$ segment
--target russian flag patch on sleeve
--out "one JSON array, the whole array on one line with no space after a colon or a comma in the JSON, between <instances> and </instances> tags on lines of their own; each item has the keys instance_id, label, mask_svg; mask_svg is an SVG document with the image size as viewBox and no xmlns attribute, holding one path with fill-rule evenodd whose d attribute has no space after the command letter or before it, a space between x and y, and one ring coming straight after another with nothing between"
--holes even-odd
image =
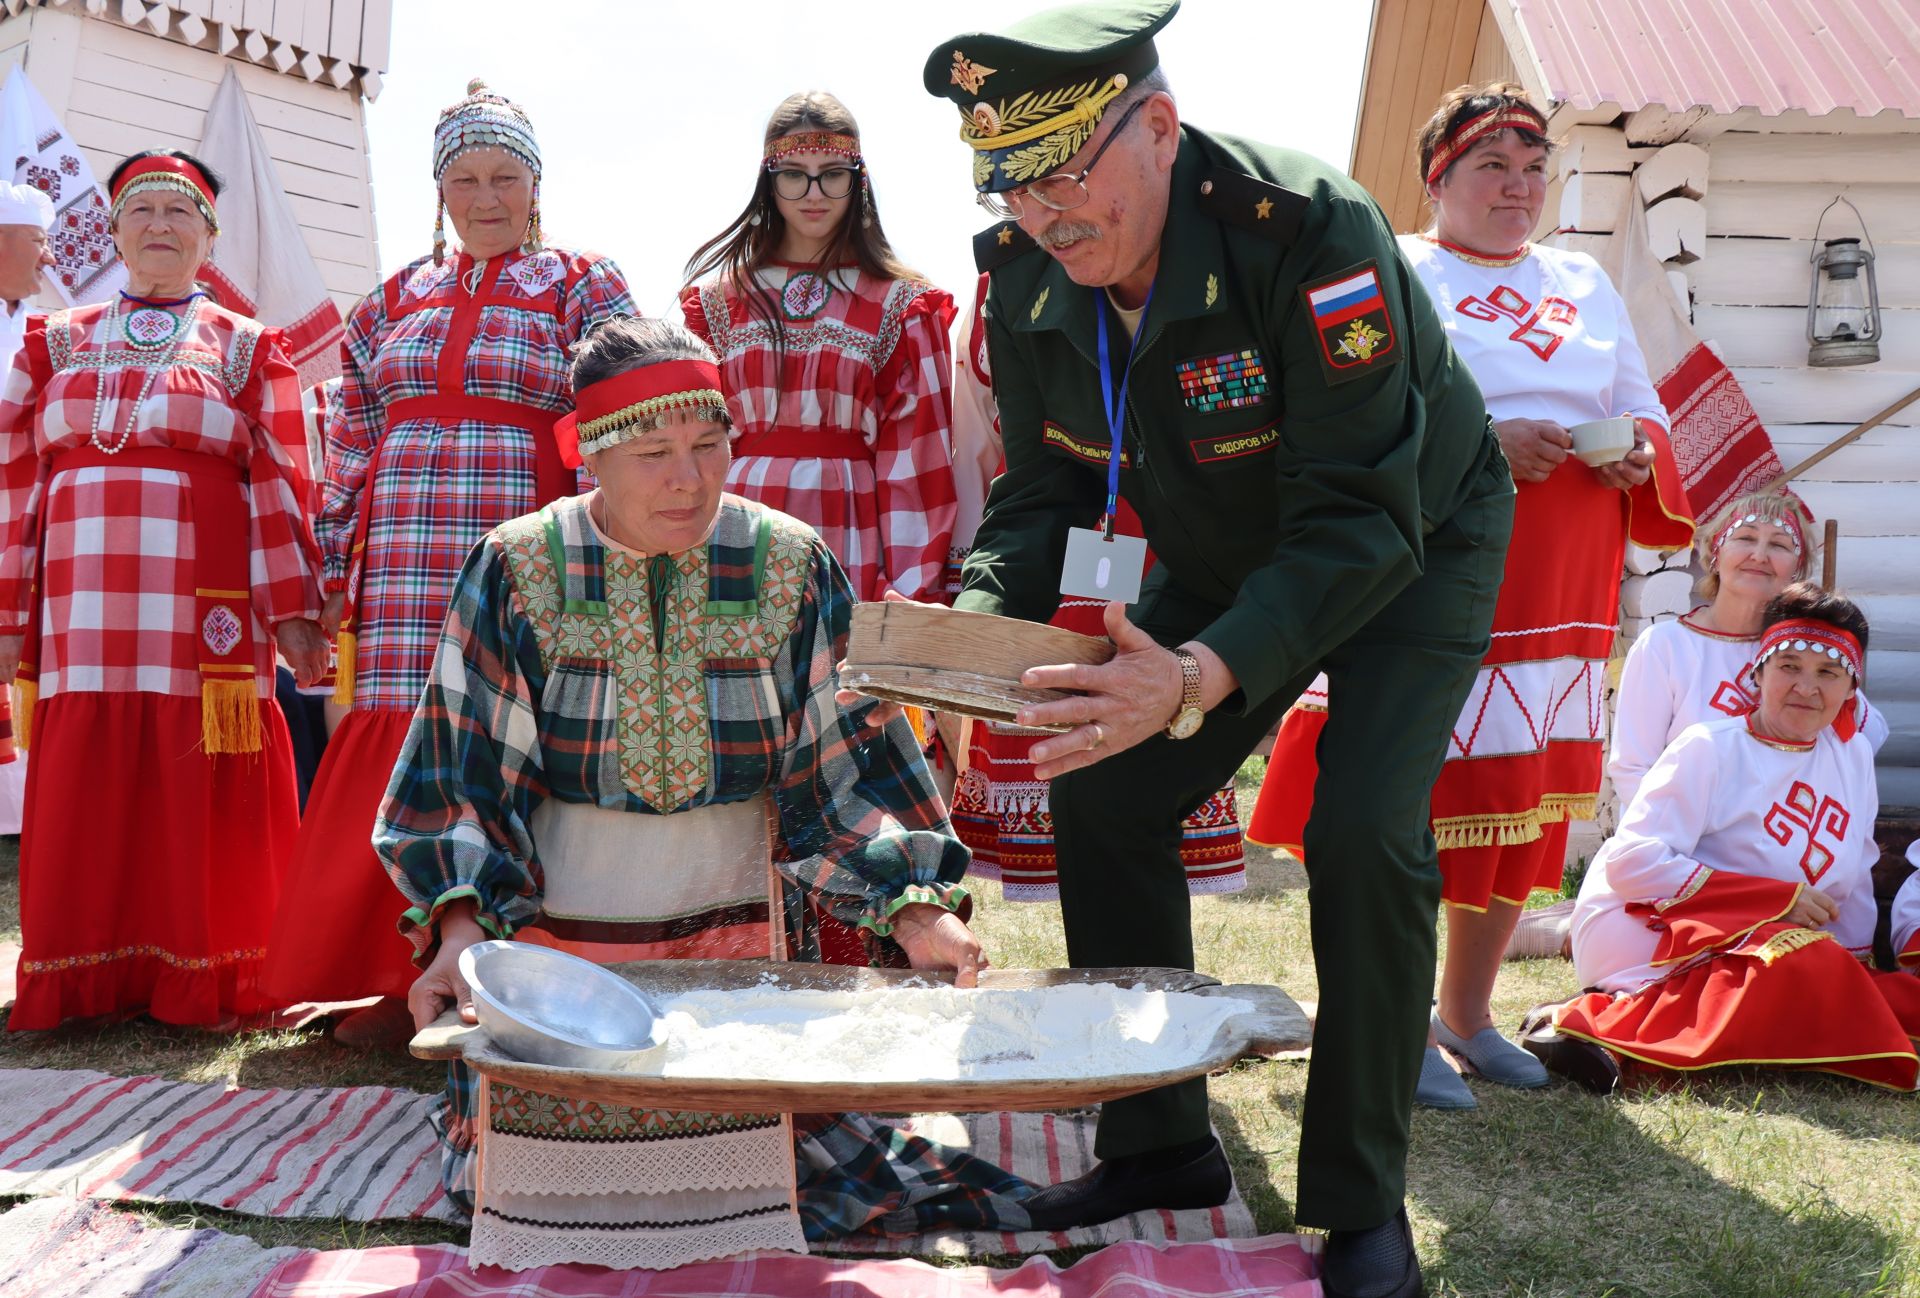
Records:
<instances>
[{"instance_id":1,"label":"russian flag patch on sleeve","mask_svg":"<svg viewBox=\"0 0 1920 1298\"><path fill-rule=\"evenodd\" d=\"M1329 383L1346 382L1401 360L1395 329L1381 289L1376 262L1369 260L1335 275L1302 285L1300 292L1318 340L1320 358Z\"/></svg>"}]
</instances>

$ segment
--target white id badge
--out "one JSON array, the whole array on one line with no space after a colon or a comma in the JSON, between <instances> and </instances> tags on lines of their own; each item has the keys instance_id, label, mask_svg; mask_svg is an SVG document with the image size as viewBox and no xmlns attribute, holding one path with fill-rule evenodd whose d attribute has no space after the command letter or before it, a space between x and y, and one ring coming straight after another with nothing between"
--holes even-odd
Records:
<instances>
[{"instance_id":1,"label":"white id badge","mask_svg":"<svg viewBox=\"0 0 1920 1298\"><path fill-rule=\"evenodd\" d=\"M1064 595L1130 603L1138 599L1145 568L1146 544L1144 538L1124 535L1106 536L1101 529L1072 528L1069 533L1060 589Z\"/></svg>"}]
</instances>

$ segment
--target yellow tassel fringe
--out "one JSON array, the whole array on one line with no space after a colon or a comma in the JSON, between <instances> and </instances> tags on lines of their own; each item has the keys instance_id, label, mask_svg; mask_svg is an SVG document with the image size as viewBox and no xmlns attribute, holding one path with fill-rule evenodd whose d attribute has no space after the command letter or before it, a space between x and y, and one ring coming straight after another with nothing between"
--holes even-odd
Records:
<instances>
[{"instance_id":1,"label":"yellow tassel fringe","mask_svg":"<svg viewBox=\"0 0 1920 1298\"><path fill-rule=\"evenodd\" d=\"M1597 795L1550 794L1545 796L1534 810L1522 813L1457 817L1435 822L1433 827L1438 851L1477 847L1521 845L1539 840L1545 826L1568 820L1592 819L1597 813Z\"/></svg>"},{"instance_id":2,"label":"yellow tassel fringe","mask_svg":"<svg viewBox=\"0 0 1920 1298\"><path fill-rule=\"evenodd\" d=\"M1830 935L1820 930L1796 927L1773 935L1751 954L1769 966L1779 959L1816 942L1829 939Z\"/></svg>"},{"instance_id":3,"label":"yellow tassel fringe","mask_svg":"<svg viewBox=\"0 0 1920 1298\"><path fill-rule=\"evenodd\" d=\"M357 634L343 630L337 633L337 657L333 703L350 708L354 700L357 652Z\"/></svg>"},{"instance_id":4,"label":"yellow tassel fringe","mask_svg":"<svg viewBox=\"0 0 1920 1298\"><path fill-rule=\"evenodd\" d=\"M22 751L28 750L31 740L31 728L34 709L37 702L37 681L16 678L12 685L12 707L15 748Z\"/></svg>"},{"instance_id":5,"label":"yellow tassel fringe","mask_svg":"<svg viewBox=\"0 0 1920 1298\"><path fill-rule=\"evenodd\" d=\"M256 753L263 749L264 741L259 702L253 678L251 674L239 680L204 680L201 688L203 749L207 754Z\"/></svg>"}]
</instances>

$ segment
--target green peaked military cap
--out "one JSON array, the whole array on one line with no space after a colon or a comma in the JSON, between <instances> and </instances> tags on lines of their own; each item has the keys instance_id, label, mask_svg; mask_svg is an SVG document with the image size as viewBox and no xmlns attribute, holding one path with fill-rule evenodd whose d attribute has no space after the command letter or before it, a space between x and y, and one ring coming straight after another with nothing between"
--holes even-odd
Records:
<instances>
[{"instance_id":1,"label":"green peaked military cap","mask_svg":"<svg viewBox=\"0 0 1920 1298\"><path fill-rule=\"evenodd\" d=\"M980 192L997 192L1024 185L1060 167L1085 145L1110 103L1130 85L1159 66L1153 37L1177 12L1180 0L1108 0L1053 8L1022 20L1001 33L972 32L942 42L927 59L923 79L929 94L954 101L963 116L961 138L974 150L973 183Z\"/></svg>"}]
</instances>

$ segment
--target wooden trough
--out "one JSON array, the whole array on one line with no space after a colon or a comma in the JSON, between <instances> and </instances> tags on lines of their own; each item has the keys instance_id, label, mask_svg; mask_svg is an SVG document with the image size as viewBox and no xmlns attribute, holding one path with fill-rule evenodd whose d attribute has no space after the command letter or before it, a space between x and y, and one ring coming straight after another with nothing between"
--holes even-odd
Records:
<instances>
[{"instance_id":1,"label":"wooden trough","mask_svg":"<svg viewBox=\"0 0 1920 1298\"><path fill-rule=\"evenodd\" d=\"M893 601L862 603L853 608L847 655L840 674L843 686L881 699L1010 725L1020 707L1070 697L1065 691L1021 686L1021 675L1031 667L1060 664L1102 665L1116 653L1112 642L1045 625L982 613ZM1067 726L1032 727L1030 732L1063 732Z\"/></svg>"},{"instance_id":2,"label":"wooden trough","mask_svg":"<svg viewBox=\"0 0 1920 1298\"><path fill-rule=\"evenodd\" d=\"M1073 984L1102 983L1245 1000L1255 1008L1224 1021L1208 1050L1177 1068L1111 1077L955 1079L873 1082L853 1073L843 1078L800 1081L674 1076L554 1067L522 1061L500 1053L480 1026L464 1024L451 1011L413 1037L411 1052L423 1059L461 1059L490 1079L550 1093L633 1106L727 1112L792 1112L1043 1111L1070 1108L1117 1098L1215 1072L1244 1057L1268 1057L1309 1044L1310 1021L1285 991L1266 985L1223 985L1201 974L1157 967L1071 970L987 970L978 984L986 989L1029 990ZM929 985L950 977L918 971L759 961L690 960L641 962L606 966L658 1001L692 991L745 990L762 986L772 974L781 987L851 992L904 984Z\"/></svg>"}]
</instances>

